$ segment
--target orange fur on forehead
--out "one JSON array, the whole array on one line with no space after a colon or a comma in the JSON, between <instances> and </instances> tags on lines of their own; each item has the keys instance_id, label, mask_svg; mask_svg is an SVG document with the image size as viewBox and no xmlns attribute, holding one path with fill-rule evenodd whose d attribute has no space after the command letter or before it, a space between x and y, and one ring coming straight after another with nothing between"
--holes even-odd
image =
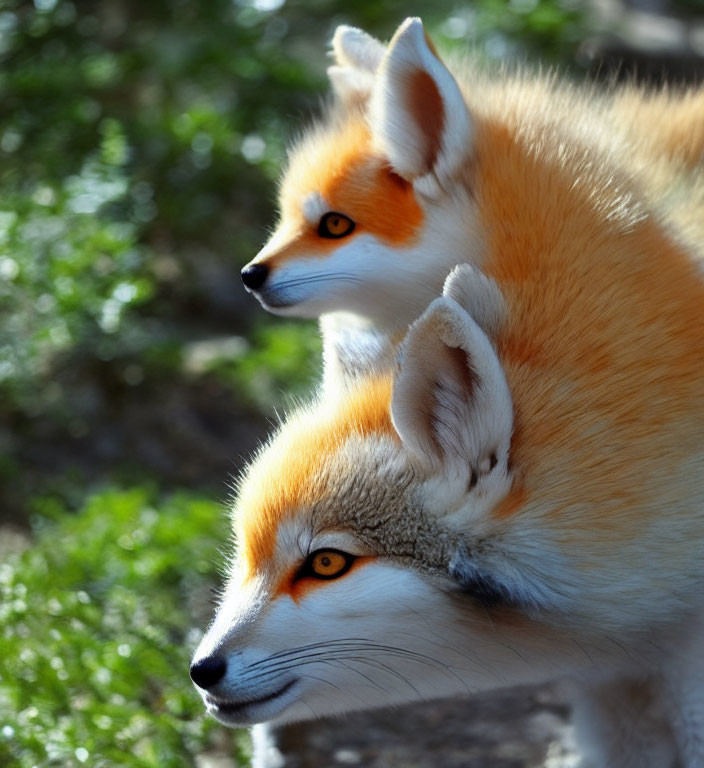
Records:
<instances>
[{"instance_id":1,"label":"orange fur on forehead","mask_svg":"<svg viewBox=\"0 0 704 768\"><path fill-rule=\"evenodd\" d=\"M423 219L423 213L416 199L412 186L393 172L385 159L374 150L370 130L362 113L353 113L346 121L313 131L292 153L291 163L282 183L281 194L282 220L289 225L295 222L307 229L302 212L303 201L311 194L319 194L331 209L349 216L357 224L358 232L367 231L390 243L398 245L408 243L414 238ZM321 256L326 256L330 242L323 242Z\"/></svg>"},{"instance_id":2,"label":"orange fur on forehead","mask_svg":"<svg viewBox=\"0 0 704 768\"><path fill-rule=\"evenodd\" d=\"M330 124L316 127L291 149L289 166L283 178L280 196L283 214L294 213L300 209L300 201L310 194L316 192L321 193L336 181L345 176L350 165L373 155L371 134L363 113L354 113L344 120L332 118Z\"/></svg>"},{"instance_id":3,"label":"orange fur on forehead","mask_svg":"<svg viewBox=\"0 0 704 768\"><path fill-rule=\"evenodd\" d=\"M390 416L391 376L365 380L331 411L323 407L314 410L306 409L295 414L253 464L241 489L235 516L235 530L242 561L247 572L252 574L259 564L273 557L279 524L294 516L299 509L307 507L326 494L324 468L327 460L335 455L349 437L378 434L395 435Z\"/></svg>"}]
</instances>

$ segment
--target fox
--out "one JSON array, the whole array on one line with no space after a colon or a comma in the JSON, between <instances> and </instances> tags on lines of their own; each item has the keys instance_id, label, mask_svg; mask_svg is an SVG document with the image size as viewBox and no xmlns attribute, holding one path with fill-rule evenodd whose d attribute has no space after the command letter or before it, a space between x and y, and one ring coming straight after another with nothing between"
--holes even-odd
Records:
<instances>
[{"instance_id":1,"label":"fox","mask_svg":"<svg viewBox=\"0 0 704 768\"><path fill-rule=\"evenodd\" d=\"M328 70L334 99L324 114L291 148L279 192L280 220L267 244L240 272L245 287L270 313L286 316L320 318L324 338L355 323L399 337L441 291L444 279L458 262L483 265L492 223L483 218L473 165L480 134L506 129L524 133L526 143L547 139L553 147L580 147L613 173L628 175L641 189L641 197L694 242L704 239L699 192L692 196L689 187L701 187L704 152L704 88L645 90L634 85L598 89L596 85L565 85L556 74L488 72L467 61L455 61L452 73L441 60L429 39L415 50L407 37L395 37L390 48L359 29L340 25L332 40L333 65ZM422 69L408 70L404 55L423 58Z\"/></svg>"},{"instance_id":2,"label":"fox","mask_svg":"<svg viewBox=\"0 0 704 768\"><path fill-rule=\"evenodd\" d=\"M702 267L704 193L697 175L697 142L625 155L629 140L642 146L650 129L662 139L665 126L652 119L616 141L582 103L582 92L502 74L496 87L481 79L459 86L431 45L419 18L404 21L368 76L340 73L333 77L362 92L333 142L313 141L316 159L327 151L327 164L306 171L333 186L307 187L299 165L288 169L298 179L284 196L292 211L302 198L295 244L276 234L282 266L322 242L316 264L329 258L351 271L353 258L332 241L351 236L350 250L399 284L415 266L409 252L431 260L458 258L431 299L410 300L405 331L394 320L332 335L325 351L323 385L310 402L293 408L242 474L232 511L235 548L218 608L193 657L189 673L209 713L227 726L282 723L425 700L458 697L505 686L561 680L573 690L573 720L585 766L593 768L701 768L704 764L704 282ZM346 54L360 67L370 42L361 31L342 33ZM284 295L321 309L323 280L312 295L294 283ZM376 121L372 130L363 110L368 88ZM336 184L359 190L343 207ZM384 195L369 197L365 179L383 185ZM346 310L371 317L372 309L347 303ZM322 221L335 237L316 235Z\"/></svg>"}]
</instances>

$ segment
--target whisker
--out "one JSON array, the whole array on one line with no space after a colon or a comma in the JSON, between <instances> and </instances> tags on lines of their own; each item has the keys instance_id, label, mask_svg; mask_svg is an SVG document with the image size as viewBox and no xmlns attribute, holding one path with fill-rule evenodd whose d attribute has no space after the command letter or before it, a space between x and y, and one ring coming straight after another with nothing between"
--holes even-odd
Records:
<instances>
[{"instance_id":1,"label":"whisker","mask_svg":"<svg viewBox=\"0 0 704 768\"><path fill-rule=\"evenodd\" d=\"M368 676L363 673L359 670L355 669L342 661L338 661L333 664L333 662L326 662L335 665L340 666L359 675L369 682L370 684L386 693L391 693L384 688L378 683Z\"/></svg>"},{"instance_id":2,"label":"whisker","mask_svg":"<svg viewBox=\"0 0 704 768\"><path fill-rule=\"evenodd\" d=\"M363 643L372 642L364 638L360 638L353 637L349 638L340 638L332 640L322 641L292 648L277 652L250 664L249 667L251 669L281 657L306 651L328 646L339 646L340 644Z\"/></svg>"},{"instance_id":3,"label":"whisker","mask_svg":"<svg viewBox=\"0 0 704 768\"><path fill-rule=\"evenodd\" d=\"M418 638L425 641L456 654L467 660L473 667L478 668L483 672L489 671L486 665L482 664L477 660L481 657L477 654L470 654L460 650L451 645L430 640L429 638L409 632L403 632L402 634ZM449 673L451 673L471 694L471 690L460 676L453 671L453 667L457 669L462 668L452 665L446 664L437 660L437 664L443 664Z\"/></svg>"},{"instance_id":4,"label":"whisker","mask_svg":"<svg viewBox=\"0 0 704 768\"><path fill-rule=\"evenodd\" d=\"M279 659L264 671L256 675L252 675L250 679L254 679L275 671L280 671L284 668L288 668L296 662L307 663L307 659L335 658L355 651L384 653L411 661L417 661L443 668L448 668L445 664L425 655L405 649L374 644L358 645L352 644L345 647L310 653L301 653L302 649L296 649L300 655L285 659Z\"/></svg>"},{"instance_id":5,"label":"whisker","mask_svg":"<svg viewBox=\"0 0 704 768\"><path fill-rule=\"evenodd\" d=\"M430 666L435 665L436 668L442 669L457 680L467 691L467 693L472 693L471 689L463 679L455 672L450 664L446 664L438 659L425 659L421 657L417 661L427 664ZM480 668L484 671L484 667Z\"/></svg>"},{"instance_id":6,"label":"whisker","mask_svg":"<svg viewBox=\"0 0 704 768\"><path fill-rule=\"evenodd\" d=\"M257 679L273 673L280 673L288 669L293 668L298 664L300 665L314 663L328 659L347 658L349 649L341 650L334 651L306 654L279 662L259 673L247 677L251 680Z\"/></svg>"},{"instance_id":7,"label":"whisker","mask_svg":"<svg viewBox=\"0 0 704 768\"><path fill-rule=\"evenodd\" d=\"M397 670L376 659L369 658L369 653L391 656L410 662L423 663L447 674L462 682L453 670L446 664L427 655L401 648L383 645L360 639L340 639L340 640L313 644L277 654L271 658L257 662L250 667L249 672L255 667L259 669L258 673L246 675L249 680L263 680L280 675L295 668L317 663L326 664L343 663L347 661L356 661L397 676L419 696L420 694L410 681ZM358 670L354 670L359 674L365 676Z\"/></svg>"},{"instance_id":8,"label":"whisker","mask_svg":"<svg viewBox=\"0 0 704 768\"><path fill-rule=\"evenodd\" d=\"M318 713L312 708L308 702L304 700L301 696L296 696L295 699L306 706L312 714L315 719L319 717Z\"/></svg>"},{"instance_id":9,"label":"whisker","mask_svg":"<svg viewBox=\"0 0 704 768\"><path fill-rule=\"evenodd\" d=\"M357 283L361 282L361 278L351 275L340 274L338 275L308 276L304 278L293 278L284 282L272 285L268 287L265 293L273 291L282 291L303 284L324 282L338 280L344 282L348 282Z\"/></svg>"},{"instance_id":10,"label":"whisker","mask_svg":"<svg viewBox=\"0 0 704 768\"><path fill-rule=\"evenodd\" d=\"M353 657L349 660L369 665L377 669L381 668L389 673L394 675L404 681L419 698L422 698L421 694L409 680L397 670L376 660L370 660L357 657Z\"/></svg>"},{"instance_id":11,"label":"whisker","mask_svg":"<svg viewBox=\"0 0 704 768\"><path fill-rule=\"evenodd\" d=\"M576 644L578 648L582 651L588 660L592 665L594 664L594 660L583 645L578 641L575 639L573 639L574 644Z\"/></svg>"},{"instance_id":12,"label":"whisker","mask_svg":"<svg viewBox=\"0 0 704 768\"><path fill-rule=\"evenodd\" d=\"M348 272L332 272L325 272L309 273L309 274L296 277L292 277L285 280L284 283L293 283L304 282L310 280L323 279L327 279L339 277L349 277L357 279L361 279L356 273Z\"/></svg>"},{"instance_id":13,"label":"whisker","mask_svg":"<svg viewBox=\"0 0 704 768\"><path fill-rule=\"evenodd\" d=\"M307 673L305 673L300 676L309 678L326 684L331 686L337 690L342 693L342 689L341 689L333 683L323 678L318 677Z\"/></svg>"}]
</instances>

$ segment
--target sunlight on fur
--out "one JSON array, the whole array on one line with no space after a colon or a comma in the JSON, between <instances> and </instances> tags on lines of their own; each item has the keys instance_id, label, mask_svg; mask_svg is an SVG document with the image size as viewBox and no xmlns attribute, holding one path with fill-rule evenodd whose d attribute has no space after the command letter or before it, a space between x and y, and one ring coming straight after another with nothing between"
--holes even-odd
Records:
<instances>
[{"instance_id":1,"label":"sunlight on fur","mask_svg":"<svg viewBox=\"0 0 704 768\"><path fill-rule=\"evenodd\" d=\"M323 120L293 148L281 189L281 222L244 281L266 309L282 314L322 317L326 368L318 397L289 416L245 472L233 514L238 547L218 613L195 656L192 674L210 713L227 725L290 721L562 678L575 686L575 721L581 748L590 765L617 768L701 768L704 764L704 376L704 282L701 269L704 232L704 91L644 93L632 88L608 92L561 83L555 76L483 73L469 64L447 68L429 41L419 19L406 19L387 46L354 28L337 29L330 78L336 100ZM346 217L327 230L319 222L331 211Z\"/></svg>"}]
</instances>

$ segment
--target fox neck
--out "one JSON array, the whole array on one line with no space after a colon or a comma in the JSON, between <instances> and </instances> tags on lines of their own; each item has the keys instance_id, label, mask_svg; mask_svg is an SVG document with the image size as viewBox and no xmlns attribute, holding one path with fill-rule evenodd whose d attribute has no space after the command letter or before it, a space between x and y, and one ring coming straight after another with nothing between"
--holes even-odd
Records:
<instances>
[{"instance_id":1,"label":"fox neck","mask_svg":"<svg viewBox=\"0 0 704 768\"><path fill-rule=\"evenodd\" d=\"M444 282L451 270L459 263L470 263L481 268L484 260L485 240L480 226L476 204L464 186L458 182L455 189L437 193L424 199L425 222L422 231L411 245L401 248L380 245L374 256L374 265L360 264L359 269L366 272L364 293L355 295L352 305L345 307L345 311L372 323L376 329L394 338L403 335L408 327L442 291Z\"/></svg>"}]
</instances>

